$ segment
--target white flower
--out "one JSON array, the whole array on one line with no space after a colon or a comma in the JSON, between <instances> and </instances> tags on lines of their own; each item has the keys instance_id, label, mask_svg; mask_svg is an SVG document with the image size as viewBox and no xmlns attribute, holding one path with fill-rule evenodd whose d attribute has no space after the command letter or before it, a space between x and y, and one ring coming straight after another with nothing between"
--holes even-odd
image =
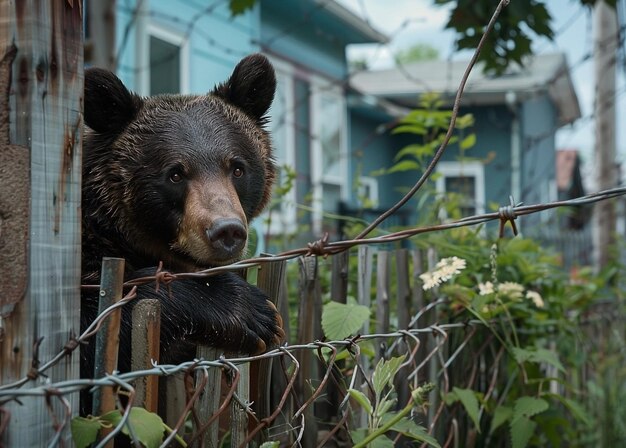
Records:
<instances>
[{"instance_id":1,"label":"white flower","mask_svg":"<svg viewBox=\"0 0 626 448\"><path fill-rule=\"evenodd\" d=\"M538 292L532 291L527 291L526 296L526 298L532 300L535 306L539 308L543 308L545 304L541 296Z\"/></svg>"},{"instance_id":2,"label":"white flower","mask_svg":"<svg viewBox=\"0 0 626 448\"><path fill-rule=\"evenodd\" d=\"M441 279L437 274L436 272L425 272L419 276L420 278L423 282L423 288L424 290L428 290L433 288L437 286L441 283Z\"/></svg>"},{"instance_id":3,"label":"white flower","mask_svg":"<svg viewBox=\"0 0 626 448\"><path fill-rule=\"evenodd\" d=\"M423 287L424 291L430 289L450 279L466 267L466 261L457 257L450 257L442 259L435 265L435 269L421 274L420 277L424 283Z\"/></svg>"},{"instance_id":4,"label":"white flower","mask_svg":"<svg viewBox=\"0 0 626 448\"><path fill-rule=\"evenodd\" d=\"M454 256L447 258L442 259L435 265L435 272L438 274L442 281L447 281L455 275L459 274L461 270L465 269L466 265L466 260Z\"/></svg>"},{"instance_id":5,"label":"white flower","mask_svg":"<svg viewBox=\"0 0 626 448\"><path fill-rule=\"evenodd\" d=\"M498 292L502 294L506 295L512 299L519 299L523 297L524 287L518 283L512 282L503 282L498 285Z\"/></svg>"},{"instance_id":6,"label":"white flower","mask_svg":"<svg viewBox=\"0 0 626 448\"><path fill-rule=\"evenodd\" d=\"M495 291L493 283L489 281L486 281L488 282L478 284L479 291L479 295L486 295L494 293Z\"/></svg>"}]
</instances>

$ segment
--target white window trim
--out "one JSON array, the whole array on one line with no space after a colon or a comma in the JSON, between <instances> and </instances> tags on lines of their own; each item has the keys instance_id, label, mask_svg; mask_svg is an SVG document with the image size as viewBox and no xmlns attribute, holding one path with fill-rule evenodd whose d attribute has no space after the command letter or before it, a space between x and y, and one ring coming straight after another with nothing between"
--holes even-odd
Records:
<instances>
[{"instance_id":1,"label":"white window trim","mask_svg":"<svg viewBox=\"0 0 626 448\"><path fill-rule=\"evenodd\" d=\"M445 186L445 178L462 176L475 178L475 193L474 202L477 214L481 214L485 213L485 189L484 166L483 162L473 161L467 162L439 162L437 165L437 171L440 175L436 182L436 189L438 193L446 193Z\"/></svg>"},{"instance_id":2,"label":"white window trim","mask_svg":"<svg viewBox=\"0 0 626 448\"><path fill-rule=\"evenodd\" d=\"M366 196L369 201L376 206L378 206L379 200L379 188L378 179L374 177L368 176L361 176L358 181L359 183L358 190L358 194L359 198ZM369 194L364 193L369 190Z\"/></svg>"},{"instance_id":3,"label":"white window trim","mask_svg":"<svg viewBox=\"0 0 626 448\"><path fill-rule=\"evenodd\" d=\"M331 184L340 187L340 199L346 202L349 198L349 185L348 146L347 109L344 95L339 87L331 86L331 82L320 77L312 76L310 80L311 94L310 111L312 136L311 143L311 157L310 162L313 204L312 221L312 230L315 235L320 235L322 231L323 211L323 184ZM323 172L322 164L323 152L321 142L317 136L320 135L319 129L321 121L319 115L321 94L327 92L336 93L340 103L341 116L337 117L340 121L340 126L343 131L341 136L339 162L342 176L330 176Z\"/></svg>"},{"instance_id":4,"label":"white window trim","mask_svg":"<svg viewBox=\"0 0 626 448\"><path fill-rule=\"evenodd\" d=\"M138 82L137 90L140 95L147 96L150 94L150 37L153 36L171 44L180 47L180 94L186 94L190 93L190 50L189 39L182 33L178 32L159 24L148 21L138 28L137 51L138 70L137 77Z\"/></svg>"},{"instance_id":5,"label":"white window trim","mask_svg":"<svg viewBox=\"0 0 626 448\"><path fill-rule=\"evenodd\" d=\"M294 114L294 105L295 101L294 94L294 69L292 65L284 61L273 58L269 58L276 72L277 78L277 82L281 84L285 98L285 115L284 119L285 133L285 160L276 160L277 166L286 165L292 167L295 171L295 142L296 134L294 125L295 121ZM281 216L272 215L268 231L272 235L296 233L297 227L297 215L296 204L297 200L296 191L297 186L295 180L293 187L281 200ZM267 219L269 211L266 211L261 219Z\"/></svg>"}]
</instances>

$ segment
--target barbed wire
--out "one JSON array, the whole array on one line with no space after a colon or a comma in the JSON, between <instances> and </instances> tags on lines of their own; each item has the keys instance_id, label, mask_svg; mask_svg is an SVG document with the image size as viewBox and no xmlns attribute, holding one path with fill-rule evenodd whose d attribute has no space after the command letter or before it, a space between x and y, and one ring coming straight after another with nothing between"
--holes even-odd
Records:
<instances>
[{"instance_id":1,"label":"barbed wire","mask_svg":"<svg viewBox=\"0 0 626 448\"><path fill-rule=\"evenodd\" d=\"M431 324L425 327L413 328L424 313L446 302L441 300L432 302L414 316L408 328L392 332L366 334L339 341L317 341L305 344L283 345L260 355L228 358L221 356L215 360L198 359L177 365L153 364L152 368L124 373L114 372L100 379L75 379L41 384L29 388L23 387L30 381L41 381L42 374L72 352L96 333L112 312L136 299L136 286L155 282L157 286L184 278L202 278L222 272L258 266L264 263L293 259L302 256L325 256L340 253L360 245L374 245L405 240L426 233L474 225L496 220L500 220L500 237L507 222L513 225L518 217L560 207L579 206L626 195L626 187L607 190L568 200L526 206L512 203L495 212L470 216L451 222L407 229L375 237L367 237L382 221L403 206L420 188L430 175L447 145L448 139L441 145L424 175L417 182L404 202L400 201L353 239L333 242L326 236L301 248L289 250L273 256L247 259L230 265L187 273L173 273L157 269L155 275L125 282L125 288L132 288L121 300L101 313L79 337L71 336L67 343L55 357L41 365L37 359L33 359L31 371L22 379L0 387L0 434L5 430L9 420L8 411L1 406L24 397L41 397L45 399L55 433L52 443L58 443L72 416L71 406L65 396L94 387L118 387L128 395L121 421L97 446L103 446L125 428L133 435L132 423L128 420L135 396L134 380L148 376L165 377L182 374L187 376L202 375L194 389L189 391L186 411L163 443L169 443L182 428L185 422L184 415L193 408L206 381L207 369L216 368L231 373L231 383L221 406L199 429L194 438L201 436L212 422L216 420L232 400L238 403L257 426L249 433L243 445L250 441L257 433L271 424L282 410L288 396L293 393L294 381L298 372L299 362L293 353L300 351L317 351L320 355L325 348L332 353L327 359L325 373L308 400L299 407L290 421L300 420L300 426L294 425L293 430L298 430L298 441L302 436L306 424L304 412L319 396L331 380L331 374L338 350L346 350L357 363L350 384L356 384L358 374L365 371L358 360L360 354L358 342L382 338L394 340L386 354L399 349L403 340L407 356L403 365L414 367L408 378L417 382L418 372L432 360L436 360L440 366L437 377L443 377L443 393L448 392L450 383L448 369L474 336L477 328L486 326L486 321L470 320L461 323ZM241 364L274 358L289 359L294 368L290 374L285 371L289 380L274 413L259 421L250 408L236 393ZM468 330L461 343L446 360L441 349L448 338L450 330ZM458 90L452 119L448 131L450 135L457 115L464 86L482 45L482 40L465 72ZM417 363L416 354L421 345L420 337L429 336L438 340L433 348ZM340 407L344 416L329 433L329 437L342 428L348 415L349 402L345 393ZM498 366L497 361L493 367L492 377L486 397L494 392ZM444 403L440 402L429 428L430 434L443 411ZM508 0L501 0L485 32L484 37ZM65 412L60 420L54 411L52 403L57 400ZM84 285L84 288L99 288L99 285ZM484 350L489 340L477 350Z\"/></svg>"},{"instance_id":2,"label":"barbed wire","mask_svg":"<svg viewBox=\"0 0 626 448\"><path fill-rule=\"evenodd\" d=\"M428 233L476 225L496 220L500 220L500 237L504 232L504 225L509 222L513 225L518 217L560 207L581 206L626 195L626 187L619 187L568 200L524 206L511 204L501 207L499 211L466 217L446 223L412 228L384 234L380 236L361 239L357 238L332 242L328 240L328 235L317 241L310 243L305 247L290 250L274 255L247 259L229 265L211 268L195 272L173 273L158 268L153 276L146 276L124 282L124 288L132 288L120 301L106 309L78 338L70 337L64 348L53 358L30 372L20 380L4 385L0 385L0 391L18 388L37 377L68 355L97 332L105 318L118 308L135 299L137 286L149 284L154 282L157 288L161 285L166 285L179 279L204 278L221 273L256 267L266 263L291 260L301 256L325 256L337 254L361 245L373 245L397 242ZM101 285L83 285L83 289L99 289ZM238 362L244 359L251 360L257 358L241 358L234 361ZM378 337L381 335L370 335L369 337Z\"/></svg>"},{"instance_id":3,"label":"barbed wire","mask_svg":"<svg viewBox=\"0 0 626 448\"><path fill-rule=\"evenodd\" d=\"M448 338L449 331L485 326L485 322L478 320L470 320L460 323L433 324L426 327L409 329L385 333L358 335L348 339L332 341L317 341L305 344L283 345L260 355L239 357L227 357L220 355L216 360L197 359L176 365L154 363L152 368L123 373L113 372L99 379L75 379L43 384L29 388L15 387L0 387L0 407L10 401L16 401L28 397L40 397L46 400L55 431L52 445L58 442L63 432L69 425L72 415L70 402L64 397L87 389L109 387L119 388L127 395L128 401L123 406L122 420L96 445L102 448L126 427L132 436L134 432L130 420L130 410L135 404L135 388L132 382L149 376L168 377L181 374L192 377L199 372L201 376L192 391L187 391L189 398L181 418L161 445L166 446L184 426L186 415L195 405L202 390L206 384L207 370L214 368L227 372L231 379L226 395L217 411L202 423L189 443L201 436L208 428L227 408L232 401L237 402L256 425L248 434L243 446L252 440L259 431L269 426L282 410L289 395L293 393L295 379L300 369L300 363L294 353L300 351L317 351L323 360L322 350L329 350L331 355L326 357L325 371L321 380L316 385L311 395L291 417L292 422L299 420L305 411L320 395L329 384L338 351L346 349L358 367L360 354L359 342L377 339L395 339L412 340L414 345L406 344L407 355L401 367L414 366L408 379L415 382L417 374L440 349ZM260 421L250 407L236 392L240 374L238 366L252 362L276 358L288 358L294 367L291 373L286 372L289 380L273 413ZM439 341L419 364L415 364L415 356L420 344L420 336L431 336ZM53 398L61 401L65 410L63 420L59 422L50 402ZM99 327L108 316L109 309L96 318L94 325ZM450 366L460 349L443 364L440 376ZM350 383L351 387L355 387L356 375L363 372L362 368L355 368ZM339 407L344 410L349 406L346 393ZM470 330L465 342L476 333ZM125 302L132 299L130 295L124 298ZM338 422L339 427L345 422ZM302 420L303 427L306 422Z\"/></svg>"}]
</instances>

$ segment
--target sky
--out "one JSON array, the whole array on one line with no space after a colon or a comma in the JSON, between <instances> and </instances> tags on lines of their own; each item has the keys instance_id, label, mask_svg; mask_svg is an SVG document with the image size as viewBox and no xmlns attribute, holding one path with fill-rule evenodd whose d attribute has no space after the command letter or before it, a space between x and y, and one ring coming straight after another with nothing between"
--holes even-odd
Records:
<instances>
[{"instance_id":1,"label":"sky","mask_svg":"<svg viewBox=\"0 0 626 448\"><path fill-rule=\"evenodd\" d=\"M552 28L556 34L554 41L534 39L533 50L536 54L562 52L566 54L580 105L582 118L572 125L563 128L557 132L557 148L579 149L584 162L583 170L587 192L595 189L593 173L594 120L589 116L593 114L594 84L593 59L584 57L593 49L592 17L588 9L581 6L579 0L550 0L546 2L552 18ZM444 29L449 13L449 8L434 6L434 0L337 0L370 23L374 28L388 35L392 41L386 45L360 45L351 47L348 54L350 58L366 59L371 70L393 67L393 53L421 42L437 49L442 60L449 58L469 60L471 52L454 52L454 33ZM626 115L626 84L624 75L626 68L621 66L618 70L617 89L617 145L618 161L626 163L626 129L619 124Z\"/></svg>"}]
</instances>

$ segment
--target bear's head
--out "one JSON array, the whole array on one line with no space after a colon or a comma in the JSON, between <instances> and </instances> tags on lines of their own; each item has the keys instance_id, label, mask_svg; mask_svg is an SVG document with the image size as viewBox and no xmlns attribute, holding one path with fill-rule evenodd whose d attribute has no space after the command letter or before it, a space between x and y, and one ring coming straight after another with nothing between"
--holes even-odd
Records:
<instances>
[{"instance_id":1,"label":"bear's head","mask_svg":"<svg viewBox=\"0 0 626 448\"><path fill-rule=\"evenodd\" d=\"M265 128L267 112L274 97L276 82L273 67L263 55L255 54L245 58L237 65L229 79L205 95L163 95L144 99L130 92L115 75L108 71L95 68L86 70L84 106L87 129L85 135L83 173L83 211L90 233L87 243L99 237L107 240L106 249L116 252L102 255L125 257L137 269L163 261L169 269L192 269L225 264L238 260L245 254L249 221L260 214L268 202L275 175L270 138Z\"/></svg>"}]
</instances>

